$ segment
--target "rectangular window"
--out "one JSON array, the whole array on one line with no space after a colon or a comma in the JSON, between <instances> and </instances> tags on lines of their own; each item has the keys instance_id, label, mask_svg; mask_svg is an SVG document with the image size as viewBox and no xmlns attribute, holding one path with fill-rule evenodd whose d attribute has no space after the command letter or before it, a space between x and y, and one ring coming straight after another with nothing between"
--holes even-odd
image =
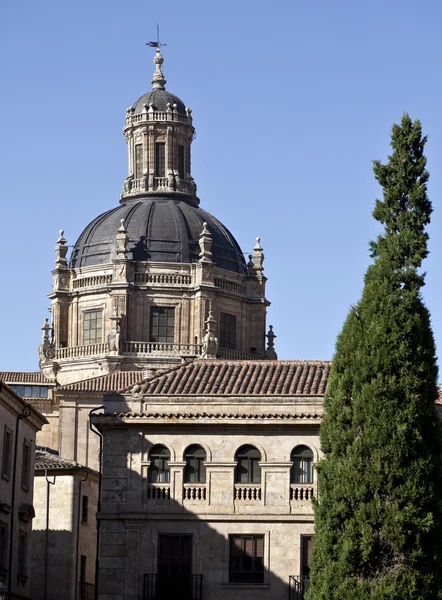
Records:
<instances>
[{"instance_id":1,"label":"rectangular window","mask_svg":"<svg viewBox=\"0 0 442 600\"><path fill-rule=\"evenodd\" d=\"M303 583L304 589L305 590L309 580L310 580L310 568L311 556L313 545L313 536L309 535L301 535L301 575Z\"/></svg>"},{"instance_id":2,"label":"rectangular window","mask_svg":"<svg viewBox=\"0 0 442 600\"><path fill-rule=\"evenodd\" d=\"M82 499L82 505L81 522L84 523L88 523L88 496L83 494Z\"/></svg>"},{"instance_id":3,"label":"rectangular window","mask_svg":"<svg viewBox=\"0 0 442 600\"><path fill-rule=\"evenodd\" d=\"M237 316L225 313L220 313L220 326L219 339L220 347L225 348L232 349L236 349L236 317Z\"/></svg>"},{"instance_id":4,"label":"rectangular window","mask_svg":"<svg viewBox=\"0 0 442 600\"><path fill-rule=\"evenodd\" d=\"M3 450L2 457L2 476L4 479L9 480L11 473L12 444L12 430L5 425L4 430Z\"/></svg>"},{"instance_id":5,"label":"rectangular window","mask_svg":"<svg viewBox=\"0 0 442 600\"><path fill-rule=\"evenodd\" d=\"M143 173L143 146L142 144L139 144L135 145L135 178L138 179L142 177Z\"/></svg>"},{"instance_id":6,"label":"rectangular window","mask_svg":"<svg viewBox=\"0 0 442 600\"><path fill-rule=\"evenodd\" d=\"M18 548L18 577L27 577L27 533L21 529L19 533Z\"/></svg>"},{"instance_id":7,"label":"rectangular window","mask_svg":"<svg viewBox=\"0 0 442 600\"><path fill-rule=\"evenodd\" d=\"M165 143L161 143L157 142L155 145L155 177L165 177L165 155L166 157L165 148Z\"/></svg>"},{"instance_id":8,"label":"rectangular window","mask_svg":"<svg viewBox=\"0 0 442 600\"><path fill-rule=\"evenodd\" d=\"M178 145L177 150L177 162L179 177L182 179L186 178L185 177L185 149L183 145Z\"/></svg>"},{"instance_id":9,"label":"rectangular window","mask_svg":"<svg viewBox=\"0 0 442 600\"><path fill-rule=\"evenodd\" d=\"M172 307L151 307L150 312L150 335L149 342L170 343L174 343L175 335L174 337L175 321L175 309Z\"/></svg>"},{"instance_id":10,"label":"rectangular window","mask_svg":"<svg viewBox=\"0 0 442 600\"><path fill-rule=\"evenodd\" d=\"M192 570L192 539L191 535L159 535L158 558L158 574L177 575L191 574Z\"/></svg>"},{"instance_id":11,"label":"rectangular window","mask_svg":"<svg viewBox=\"0 0 442 600\"><path fill-rule=\"evenodd\" d=\"M48 392L49 388L47 386L29 385L11 385L10 387L19 395L24 398L48 398Z\"/></svg>"},{"instance_id":12,"label":"rectangular window","mask_svg":"<svg viewBox=\"0 0 442 600\"><path fill-rule=\"evenodd\" d=\"M0 571L8 569L7 568L8 542L8 527L6 523L0 521Z\"/></svg>"},{"instance_id":13,"label":"rectangular window","mask_svg":"<svg viewBox=\"0 0 442 600\"><path fill-rule=\"evenodd\" d=\"M100 343L102 343L103 332L102 331L102 310L95 310L91 311L83 312L83 345L90 345Z\"/></svg>"},{"instance_id":14,"label":"rectangular window","mask_svg":"<svg viewBox=\"0 0 442 600\"><path fill-rule=\"evenodd\" d=\"M230 545L229 564L229 579L230 583L264 583L264 535L231 535L229 538Z\"/></svg>"},{"instance_id":15,"label":"rectangular window","mask_svg":"<svg viewBox=\"0 0 442 600\"><path fill-rule=\"evenodd\" d=\"M22 468L22 472L21 483L22 489L29 491L30 480L31 458L31 444L29 440L25 439L23 442Z\"/></svg>"}]
</instances>

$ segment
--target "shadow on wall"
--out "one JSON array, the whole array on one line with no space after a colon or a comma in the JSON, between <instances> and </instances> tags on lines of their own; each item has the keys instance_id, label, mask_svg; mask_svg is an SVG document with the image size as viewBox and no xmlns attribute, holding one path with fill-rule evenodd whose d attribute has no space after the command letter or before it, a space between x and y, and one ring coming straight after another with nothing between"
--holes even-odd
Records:
<instances>
[{"instance_id":1,"label":"shadow on wall","mask_svg":"<svg viewBox=\"0 0 442 600\"><path fill-rule=\"evenodd\" d=\"M174 486L183 485L178 473L183 471L183 463L170 463L170 484L166 476L160 477L164 482L149 483L144 462L151 445L146 434L132 431L133 425L106 426L103 418L103 468L100 540L99 595L100 600L189 600L287 600L289 596L289 575L284 581L272 571L272 563L278 563L278 570L285 573L293 571L293 559L285 555L282 537L287 523L281 522L272 524L262 517L256 521L252 515L231 518L233 511L215 514L205 501L206 490L204 485L186 486L186 494L189 498L180 503L172 499ZM302 600L302 596L292 590L290 600Z\"/></svg>"},{"instance_id":2,"label":"shadow on wall","mask_svg":"<svg viewBox=\"0 0 442 600\"><path fill-rule=\"evenodd\" d=\"M63 598L73 598L72 592L74 563L75 558L72 554L74 540L72 531L62 530L49 530L48 536L47 558L48 562L47 577L47 593L45 597L45 568L46 546L46 530L32 530L32 575L31 582L33 600L59 600Z\"/></svg>"}]
</instances>

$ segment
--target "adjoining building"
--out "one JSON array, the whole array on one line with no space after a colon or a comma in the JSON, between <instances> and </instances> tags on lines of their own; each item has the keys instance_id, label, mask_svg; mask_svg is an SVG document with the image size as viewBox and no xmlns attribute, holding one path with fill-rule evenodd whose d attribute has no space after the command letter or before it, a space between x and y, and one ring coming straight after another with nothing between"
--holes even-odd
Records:
<instances>
[{"instance_id":1,"label":"adjoining building","mask_svg":"<svg viewBox=\"0 0 442 600\"><path fill-rule=\"evenodd\" d=\"M0 382L0 596L4 598L29 599L31 587L30 573L31 569L31 539L32 521L35 516L33 495L34 489L33 472L36 434L48 422L40 413L3 382Z\"/></svg>"},{"instance_id":2,"label":"adjoining building","mask_svg":"<svg viewBox=\"0 0 442 600\"><path fill-rule=\"evenodd\" d=\"M36 450L34 488L34 501L38 509L33 523L32 544L32 600L93 600L95 583L96 537L96 514L99 474L95 471L72 461L64 459L53 449L37 446Z\"/></svg>"},{"instance_id":3,"label":"adjoining building","mask_svg":"<svg viewBox=\"0 0 442 600\"><path fill-rule=\"evenodd\" d=\"M147 380L117 395L106 396L106 412L91 417L103 436L103 473L101 522L99 598L109 600L131 599L162 600L178 597L194 600L217 600L246 598L279 600L300 599L308 581L310 553L314 528L312 499L316 490L314 466L320 455L318 431L323 411L323 402L330 366L330 362L284 361L218 361L198 360Z\"/></svg>"}]
</instances>

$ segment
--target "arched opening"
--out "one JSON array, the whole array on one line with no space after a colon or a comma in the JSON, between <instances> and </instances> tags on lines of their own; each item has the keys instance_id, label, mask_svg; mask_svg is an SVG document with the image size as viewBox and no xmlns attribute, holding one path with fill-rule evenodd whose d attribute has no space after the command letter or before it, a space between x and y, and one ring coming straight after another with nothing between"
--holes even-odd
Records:
<instances>
[{"instance_id":1,"label":"arched opening","mask_svg":"<svg viewBox=\"0 0 442 600\"><path fill-rule=\"evenodd\" d=\"M292 464L291 473L291 483L313 484L313 452L306 445L299 445L292 450L291 457Z\"/></svg>"},{"instance_id":2,"label":"arched opening","mask_svg":"<svg viewBox=\"0 0 442 600\"><path fill-rule=\"evenodd\" d=\"M206 471L204 463L207 459L206 451L200 445L190 445L185 452L184 457L186 463L185 472L185 483L206 483Z\"/></svg>"},{"instance_id":3,"label":"arched opening","mask_svg":"<svg viewBox=\"0 0 442 600\"><path fill-rule=\"evenodd\" d=\"M170 455L170 451L163 445L158 444L153 447L150 452L149 457L151 463L149 470L149 483L169 483L170 479L170 471L169 467Z\"/></svg>"},{"instance_id":4,"label":"arched opening","mask_svg":"<svg viewBox=\"0 0 442 600\"><path fill-rule=\"evenodd\" d=\"M259 484L261 481L261 470L259 463L261 460L261 454L258 449L250 445L245 445L238 449L235 455L235 460L238 462L235 470L235 483L254 483Z\"/></svg>"}]
</instances>

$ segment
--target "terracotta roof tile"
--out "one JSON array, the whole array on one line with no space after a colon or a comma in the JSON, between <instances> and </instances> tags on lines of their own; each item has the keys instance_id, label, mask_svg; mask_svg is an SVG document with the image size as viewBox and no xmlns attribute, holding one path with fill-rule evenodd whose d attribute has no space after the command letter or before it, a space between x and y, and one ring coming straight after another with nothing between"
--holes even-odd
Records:
<instances>
[{"instance_id":1,"label":"terracotta roof tile","mask_svg":"<svg viewBox=\"0 0 442 600\"><path fill-rule=\"evenodd\" d=\"M99 392L114 392L124 387L131 387L137 383L141 383L145 378L145 373L142 371L117 371L112 373L97 377L84 380L66 385L57 389L60 391L76 391Z\"/></svg>"},{"instance_id":2,"label":"terracotta roof tile","mask_svg":"<svg viewBox=\"0 0 442 600\"><path fill-rule=\"evenodd\" d=\"M331 361L261 361L196 360L190 363L173 368L165 373L158 374L151 378L136 382L140 387L139 393L151 395L252 395L271 396L280 395L301 396L310 395L321 396L325 393L331 365ZM133 384L121 386L120 393L132 391Z\"/></svg>"},{"instance_id":3,"label":"terracotta roof tile","mask_svg":"<svg viewBox=\"0 0 442 600\"><path fill-rule=\"evenodd\" d=\"M56 468L74 468L78 466L76 462L70 461L59 456L59 452L48 447L36 446L35 457L35 469Z\"/></svg>"},{"instance_id":4,"label":"terracotta roof tile","mask_svg":"<svg viewBox=\"0 0 442 600\"><path fill-rule=\"evenodd\" d=\"M42 383L47 384L55 383L46 379L41 372L0 372L0 380L1 380L8 384L22 383L23 384L31 383L40 384Z\"/></svg>"}]
</instances>

